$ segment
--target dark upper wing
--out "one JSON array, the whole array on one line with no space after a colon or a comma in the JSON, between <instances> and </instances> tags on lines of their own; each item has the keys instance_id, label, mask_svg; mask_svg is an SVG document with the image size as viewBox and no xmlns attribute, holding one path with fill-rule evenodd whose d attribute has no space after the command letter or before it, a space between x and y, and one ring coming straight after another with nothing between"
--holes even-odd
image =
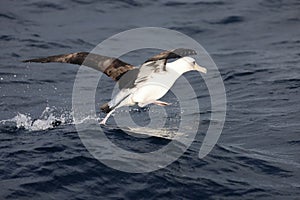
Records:
<instances>
[{"instance_id":1,"label":"dark upper wing","mask_svg":"<svg viewBox=\"0 0 300 200\"><path fill-rule=\"evenodd\" d=\"M132 65L124 62L116 58L104 56L96 54L85 52L79 52L77 53L65 54L57 55L41 58L25 60L22 62L38 62L42 63L55 62L75 64L80 65L84 65L95 69L102 72L113 79L113 80L117 81L127 72L136 68ZM157 72L160 70L165 70L165 66L167 59L178 58L190 55L194 55L197 53L191 49L178 48L173 50L161 52L161 53L148 59L141 67L144 68L148 66L148 69L141 69L141 71L147 71L149 74L151 70ZM163 60L163 66L161 61L159 60ZM159 63L159 65L156 64Z\"/></svg>"},{"instance_id":2,"label":"dark upper wing","mask_svg":"<svg viewBox=\"0 0 300 200\"><path fill-rule=\"evenodd\" d=\"M113 79L113 80L118 81L122 75L126 73L126 72L135 68L134 66L124 62L116 58L104 56L96 54L85 52L77 52L79 53L64 54L35 59L25 60L22 62L37 62L44 63L53 62L68 63L80 65L84 65L88 67L90 67L102 72Z\"/></svg>"},{"instance_id":3,"label":"dark upper wing","mask_svg":"<svg viewBox=\"0 0 300 200\"><path fill-rule=\"evenodd\" d=\"M179 58L191 55L195 55L198 53L195 50L182 48L177 48L179 49L175 49L161 52L161 53L150 58L146 61L144 62L146 63L151 61L155 61L165 59L170 59Z\"/></svg>"}]
</instances>

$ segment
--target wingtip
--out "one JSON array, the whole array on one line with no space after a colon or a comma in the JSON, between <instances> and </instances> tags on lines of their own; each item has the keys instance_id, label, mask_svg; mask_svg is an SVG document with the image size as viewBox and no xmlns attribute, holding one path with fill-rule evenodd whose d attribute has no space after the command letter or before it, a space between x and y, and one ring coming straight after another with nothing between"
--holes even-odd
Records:
<instances>
[{"instance_id":1,"label":"wingtip","mask_svg":"<svg viewBox=\"0 0 300 200\"><path fill-rule=\"evenodd\" d=\"M50 62L52 61L48 59L48 57L44 58L39 58L33 59L23 60L20 62L27 63L33 63L31 62L35 63L33 62L38 63L43 63Z\"/></svg>"},{"instance_id":2,"label":"wingtip","mask_svg":"<svg viewBox=\"0 0 300 200\"><path fill-rule=\"evenodd\" d=\"M174 49L173 52L174 53L178 55L183 57L186 56L193 55L197 55L197 51L193 49L183 48L177 48L179 49Z\"/></svg>"},{"instance_id":3,"label":"wingtip","mask_svg":"<svg viewBox=\"0 0 300 200\"><path fill-rule=\"evenodd\" d=\"M41 62L41 60L39 59L30 59L26 60L22 60L21 62L26 63L37 62Z\"/></svg>"}]
</instances>

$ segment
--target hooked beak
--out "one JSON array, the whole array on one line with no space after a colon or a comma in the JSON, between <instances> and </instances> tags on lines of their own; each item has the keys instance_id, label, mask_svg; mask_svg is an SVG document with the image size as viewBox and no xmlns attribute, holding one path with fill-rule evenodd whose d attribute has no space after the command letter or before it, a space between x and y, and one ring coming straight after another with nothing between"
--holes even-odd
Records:
<instances>
[{"instance_id":1,"label":"hooked beak","mask_svg":"<svg viewBox=\"0 0 300 200\"><path fill-rule=\"evenodd\" d=\"M207 73L207 69L198 65L199 64L195 63L194 68L196 70L205 74Z\"/></svg>"}]
</instances>

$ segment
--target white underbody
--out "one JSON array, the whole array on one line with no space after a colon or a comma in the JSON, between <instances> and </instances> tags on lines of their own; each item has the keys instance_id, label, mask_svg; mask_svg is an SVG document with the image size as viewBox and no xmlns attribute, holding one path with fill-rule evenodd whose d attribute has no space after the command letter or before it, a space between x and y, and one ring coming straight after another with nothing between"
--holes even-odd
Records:
<instances>
[{"instance_id":1,"label":"white underbody","mask_svg":"<svg viewBox=\"0 0 300 200\"><path fill-rule=\"evenodd\" d=\"M124 106L128 106L137 104L141 107L154 103L161 106L169 105L169 103L160 101L158 99L162 98L169 90L173 85L180 75L188 71L197 70L206 73L206 69L199 66L195 68L195 60L189 57L185 57L170 63L165 64L165 70L163 69L164 65L156 66L153 63L148 65L146 64L142 65L134 86L135 87L129 88L125 88L119 91L114 97L108 104L111 109L112 109L100 123L101 124L105 124L110 115L118 108ZM150 74L148 74L149 70L150 68Z\"/></svg>"},{"instance_id":2,"label":"white underbody","mask_svg":"<svg viewBox=\"0 0 300 200\"><path fill-rule=\"evenodd\" d=\"M138 104L138 106L143 107L149 104L153 103L164 96L172 86L181 74L170 68L168 63L166 67L167 70L160 73L154 73L145 81L136 85L136 87L127 89L123 89L107 104L111 107L118 107Z\"/></svg>"}]
</instances>

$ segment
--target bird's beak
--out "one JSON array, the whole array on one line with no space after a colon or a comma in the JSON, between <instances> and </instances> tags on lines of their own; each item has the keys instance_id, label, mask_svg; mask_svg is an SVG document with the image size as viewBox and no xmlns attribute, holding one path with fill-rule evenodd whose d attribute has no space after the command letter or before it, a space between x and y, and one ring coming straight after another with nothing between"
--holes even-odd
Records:
<instances>
[{"instance_id":1,"label":"bird's beak","mask_svg":"<svg viewBox=\"0 0 300 200\"><path fill-rule=\"evenodd\" d=\"M194 68L196 70L205 74L207 73L207 69L198 65L199 64L195 63Z\"/></svg>"}]
</instances>

